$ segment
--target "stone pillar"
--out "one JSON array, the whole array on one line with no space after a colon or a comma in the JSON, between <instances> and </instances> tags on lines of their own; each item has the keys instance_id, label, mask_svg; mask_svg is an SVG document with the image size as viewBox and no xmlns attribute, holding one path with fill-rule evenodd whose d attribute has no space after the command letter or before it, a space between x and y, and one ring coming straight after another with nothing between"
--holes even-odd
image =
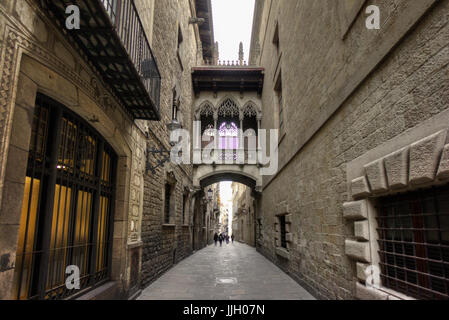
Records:
<instances>
[{"instance_id":1,"label":"stone pillar","mask_svg":"<svg viewBox=\"0 0 449 320\"><path fill-rule=\"evenodd\" d=\"M238 132L239 132L238 136L239 140L239 144L237 152L237 163L240 164L244 164L245 160L245 151L244 142L243 123L244 115L242 112L240 115L240 127Z\"/></svg>"},{"instance_id":2,"label":"stone pillar","mask_svg":"<svg viewBox=\"0 0 449 320\"><path fill-rule=\"evenodd\" d=\"M218 114L214 114L214 149L213 156L215 161L219 160L218 159L219 152L218 151L219 145L219 141L218 122Z\"/></svg>"}]
</instances>

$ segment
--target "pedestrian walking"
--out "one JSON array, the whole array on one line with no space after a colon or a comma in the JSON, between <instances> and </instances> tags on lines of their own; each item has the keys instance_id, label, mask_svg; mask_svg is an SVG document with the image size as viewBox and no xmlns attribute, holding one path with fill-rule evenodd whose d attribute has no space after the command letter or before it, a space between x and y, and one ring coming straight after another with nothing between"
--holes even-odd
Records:
<instances>
[{"instance_id":1,"label":"pedestrian walking","mask_svg":"<svg viewBox=\"0 0 449 320\"><path fill-rule=\"evenodd\" d=\"M214 237L215 246L217 246L218 242L218 239L219 237L217 233L216 234L215 232Z\"/></svg>"},{"instance_id":2,"label":"pedestrian walking","mask_svg":"<svg viewBox=\"0 0 449 320\"><path fill-rule=\"evenodd\" d=\"M235 236L233 235L235 234L232 234L231 239L232 239L232 243L234 243Z\"/></svg>"},{"instance_id":3,"label":"pedestrian walking","mask_svg":"<svg viewBox=\"0 0 449 320\"><path fill-rule=\"evenodd\" d=\"M230 240L229 235L226 235L226 243L229 244Z\"/></svg>"},{"instance_id":4,"label":"pedestrian walking","mask_svg":"<svg viewBox=\"0 0 449 320\"><path fill-rule=\"evenodd\" d=\"M221 234L219 237L220 247L222 247L223 240L223 236Z\"/></svg>"}]
</instances>

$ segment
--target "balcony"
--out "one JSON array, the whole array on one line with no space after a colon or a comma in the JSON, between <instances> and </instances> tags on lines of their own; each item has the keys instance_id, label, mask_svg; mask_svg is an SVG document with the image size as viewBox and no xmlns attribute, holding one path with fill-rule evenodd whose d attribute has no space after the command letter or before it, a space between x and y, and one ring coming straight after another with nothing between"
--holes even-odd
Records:
<instances>
[{"instance_id":1,"label":"balcony","mask_svg":"<svg viewBox=\"0 0 449 320\"><path fill-rule=\"evenodd\" d=\"M161 78L156 61L154 57L133 0L43 0L44 7L54 18L59 27L73 39L101 75L106 83L112 88L114 94L123 104L125 108L133 119L160 120L160 98ZM68 5L77 5L80 9L81 21L80 30L66 30L65 23L67 16L65 12Z\"/></svg>"}]
</instances>

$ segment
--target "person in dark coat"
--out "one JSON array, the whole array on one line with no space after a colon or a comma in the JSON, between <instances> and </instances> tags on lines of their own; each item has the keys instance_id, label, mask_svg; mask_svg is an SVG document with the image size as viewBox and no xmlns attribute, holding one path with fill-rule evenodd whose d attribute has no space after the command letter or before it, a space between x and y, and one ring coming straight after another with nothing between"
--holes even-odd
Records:
<instances>
[{"instance_id":1,"label":"person in dark coat","mask_svg":"<svg viewBox=\"0 0 449 320\"><path fill-rule=\"evenodd\" d=\"M223 241L223 237L221 234L218 239L220 243L220 248L222 245Z\"/></svg>"},{"instance_id":2,"label":"person in dark coat","mask_svg":"<svg viewBox=\"0 0 449 320\"><path fill-rule=\"evenodd\" d=\"M232 234L231 239L232 239L232 243L234 243L235 236L233 235L235 234Z\"/></svg>"},{"instance_id":3,"label":"person in dark coat","mask_svg":"<svg viewBox=\"0 0 449 320\"><path fill-rule=\"evenodd\" d=\"M219 237L217 233L215 233L214 238L215 246L217 246Z\"/></svg>"}]
</instances>

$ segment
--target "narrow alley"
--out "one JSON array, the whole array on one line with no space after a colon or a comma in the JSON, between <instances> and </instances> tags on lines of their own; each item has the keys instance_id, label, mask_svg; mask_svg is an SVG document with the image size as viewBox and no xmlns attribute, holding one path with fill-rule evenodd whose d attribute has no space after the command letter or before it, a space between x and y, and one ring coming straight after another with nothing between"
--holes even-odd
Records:
<instances>
[{"instance_id":1,"label":"narrow alley","mask_svg":"<svg viewBox=\"0 0 449 320\"><path fill-rule=\"evenodd\" d=\"M449 300L449 0L0 0L0 300L145 300L146 309L154 313L155 300L196 300L215 300L210 304L233 304L231 300L290 300L295 315L306 313L291 300ZM164 319L173 319L165 311L183 313L175 308L164 308ZM285 309L269 306L266 313Z\"/></svg>"},{"instance_id":2,"label":"narrow alley","mask_svg":"<svg viewBox=\"0 0 449 320\"><path fill-rule=\"evenodd\" d=\"M264 257L253 248L241 243L236 242L228 245L224 242L223 247L211 245L206 248L195 253L171 269L142 292L138 300L314 300L314 297L276 266Z\"/></svg>"}]
</instances>

